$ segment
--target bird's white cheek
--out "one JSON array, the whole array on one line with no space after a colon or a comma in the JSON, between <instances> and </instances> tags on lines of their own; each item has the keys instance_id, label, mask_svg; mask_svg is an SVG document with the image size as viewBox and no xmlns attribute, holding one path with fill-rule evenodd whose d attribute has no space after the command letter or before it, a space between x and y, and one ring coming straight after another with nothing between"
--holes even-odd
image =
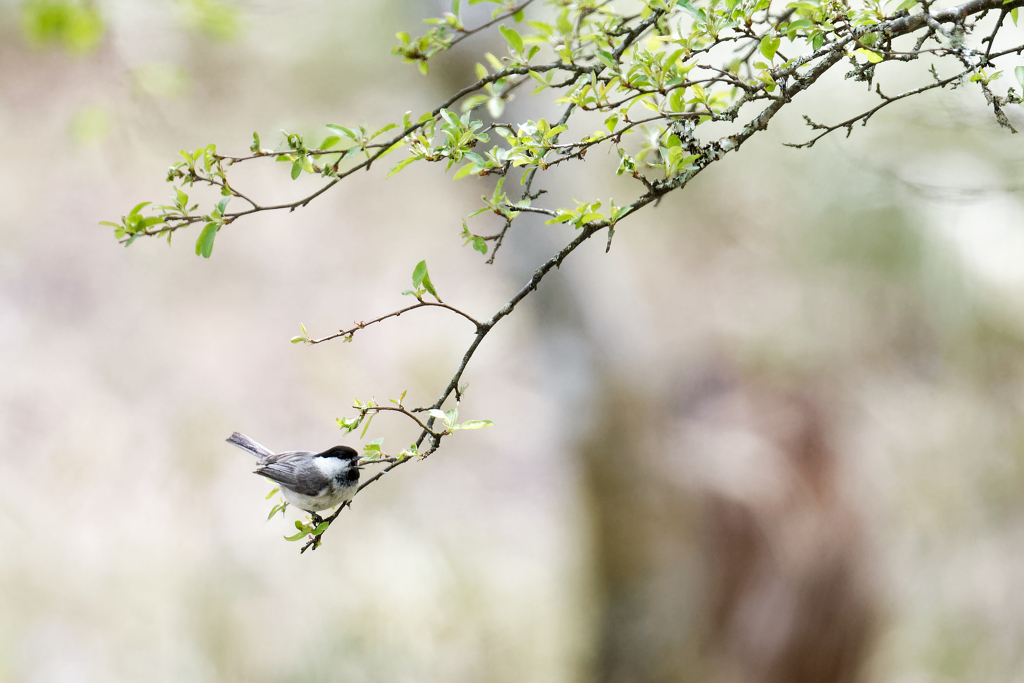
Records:
<instances>
[{"instance_id":1,"label":"bird's white cheek","mask_svg":"<svg viewBox=\"0 0 1024 683\"><path fill-rule=\"evenodd\" d=\"M332 479L345 469L346 464L338 458L316 458L313 463L323 475L329 479Z\"/></svg>"}]
</instances>

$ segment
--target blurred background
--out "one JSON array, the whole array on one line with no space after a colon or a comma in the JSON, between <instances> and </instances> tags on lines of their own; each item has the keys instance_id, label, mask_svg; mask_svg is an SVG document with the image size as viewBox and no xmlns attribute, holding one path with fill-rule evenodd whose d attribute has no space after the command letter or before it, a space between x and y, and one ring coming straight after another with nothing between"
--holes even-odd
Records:
<instances>
[{"instance_id":1,"label":"blurred background","mask_svg":"<svg viewBox=\"0 0 1024 683\"><path fill-rule=\"evenodd\" d=\"M610 254L599 239L579 250L488 337L469 369L462 418L494 420L494 428L456 434L435 457L403 467L362 493L312 555L283 540L296 514L267 520L270 487L224 438L239 429L274 449L320 449L341 441L334 419L349 414L352 397L434 402L473 333L463 319L423 310L359 333L352 344L290 345L302 322L314 337L399 308L414 264L424 258L444 300L485 318L500 307L548 255L572 238L572 228L519 221L492 266L460 241L461 221L493 187L489 178L460 180L418 163L385 181L386 166L353 176L300 212L256 215L221 232L210 260L193 255L194 231L124 249L98 221L115 220L141 200L166 201L164 174L179 151L215 142L223 153L245 153L255 130L271 148L280 129L323 138L323 123L380 127L410 109L416 117L472 78L472 63L498 45L479 35L433 63L429 78L389 54L396 30L415 31L447 6L419 1L104 0L89 4L0 1L0 197L0 681L901 681L1024 681L1024 279L1023 157L1018 139L998 127L976 88L928 94L885 109L847 139L838 134L805 151L780 146L808 139L800 112L827 123L850 117L872 97L840 74L687 188L620 226ZM639 188L612 173L617 160L592 153L585 165L548 173L546 207L597 197L627 202ZM292 201L317 187L307 176L291 182L284 164L237 170L248 195ZM403 421L381 416L367 434L395 453L416 436ZM927 81L924 68L878 68L887 93ZM556 115L551 101L519 97L505 111L507 120ZM499 227L481 215L470 226L483 235ZM1004 26L1001 41L1020 43L1020 30Z\"/></svg>"}]
</instances>

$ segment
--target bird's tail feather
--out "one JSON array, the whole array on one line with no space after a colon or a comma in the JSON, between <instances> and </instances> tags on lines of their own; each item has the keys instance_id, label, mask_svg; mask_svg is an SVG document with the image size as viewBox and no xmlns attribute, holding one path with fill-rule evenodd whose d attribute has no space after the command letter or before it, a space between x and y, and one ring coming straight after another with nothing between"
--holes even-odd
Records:
<instances>
[{"instance_id":1,"label":"bird's tail feather","mask_svg":"<svg viewBox=\"0 0 1024 683\"><path fill-rule=\"evenodd\" d=\"M257 457L264 457L273 455L273 452L261 445L242 433L234 432L226 441L239 447Z\"/></svg>"}]
</instances>

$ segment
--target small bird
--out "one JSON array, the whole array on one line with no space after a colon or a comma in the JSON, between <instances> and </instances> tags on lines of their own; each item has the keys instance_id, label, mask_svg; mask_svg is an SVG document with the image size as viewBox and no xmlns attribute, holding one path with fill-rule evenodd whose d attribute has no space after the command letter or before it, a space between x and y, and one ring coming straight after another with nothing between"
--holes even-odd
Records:
<instances>
[{"instance_id":1,"label":"small bird","mask_svg":"<svg viewBox=\"0 0 1024 683\"><path fill-rule=\"evenodd\" d=\"M242 433L235 432L226 440L259 458L254 472L277 483L286 501L310 513L317 524L322 520L316 513L350 501L356 493L360 476L359 455L352 447L338 445L320 453L301 451L288 451L276 454Z\"/></svg>"}]
</instances>

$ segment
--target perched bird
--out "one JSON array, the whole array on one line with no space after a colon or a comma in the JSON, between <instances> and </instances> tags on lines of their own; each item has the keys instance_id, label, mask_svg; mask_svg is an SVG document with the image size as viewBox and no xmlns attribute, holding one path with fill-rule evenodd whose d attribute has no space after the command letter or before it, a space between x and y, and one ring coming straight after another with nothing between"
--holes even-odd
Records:
<instances>
[{"instance_id":1,"label":"perched bird","mask_svg":"<svg viewBox=\"0 0 1024 683\"><path fill-rule=\"evenodd\" d=\"M286 501L310 513L317 524L320 519L316 512L337 506L351 500L357 491L360 474L359 455L354 449L347 446L335 446L321 453L301 451L288 451L276 454L243 434L235 432L226 440L259 458L254 472L277 483Z\"/></svg>"}]
</instances>

